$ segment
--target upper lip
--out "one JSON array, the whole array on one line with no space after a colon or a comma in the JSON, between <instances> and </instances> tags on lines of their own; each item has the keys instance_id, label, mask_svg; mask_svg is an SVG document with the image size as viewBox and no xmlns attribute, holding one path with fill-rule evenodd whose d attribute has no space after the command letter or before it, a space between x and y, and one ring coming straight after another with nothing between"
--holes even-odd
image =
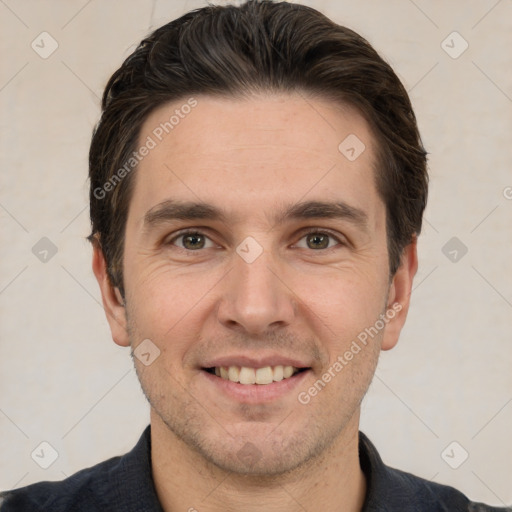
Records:
<instances>
[{"instance_id":1,"label":"upper lip","mask_svg":"<svg viewBox=\"0 0 512 512\"><path fill-rule=\"evenodd\" d=\"M298 368L309 368L311 365L297 359L276 354L263 357L252 357L245 355L234 355L217 357L204 363L203 368L224 367L235 366L253 368L261 368L271 366L292 366Z\"/></svg>"}]
</instances>

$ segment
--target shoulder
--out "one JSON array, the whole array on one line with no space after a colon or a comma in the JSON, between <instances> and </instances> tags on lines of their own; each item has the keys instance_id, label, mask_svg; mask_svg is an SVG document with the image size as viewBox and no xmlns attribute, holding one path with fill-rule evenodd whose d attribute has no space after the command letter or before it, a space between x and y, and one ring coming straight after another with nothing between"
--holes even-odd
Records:
<instances>
[{"instance_id":1,"label":"shoulder","mask_svg":"<svg viewBox=\"0 0 512 512\"><path fill-rule=\"evenodd\" d=\"M48 481L39 482L25 487L0 493L0 512L12 512L16 511L31 512L50 510L56 512L104 510L108 502L109 484L109 476L119 469L121 457L115 457L89 468L84 469L61 481L52 482Z\"/></svg>"},{"instance_id":2,"label":"shoulder","mask_svg":"<svg viewBox=\"0 0 512 512\"><path fill-rule=\"evenodd\" d=\"M110 512L136 512L140 510L161 512L152 479L150 448L150 427L148 426L133 449L125 455L111 458L96 465L82 470L61 481L55 482L44 481L21 488L0 493L0 512L39 512L43 511L60 512L92 512L108 510Z\"/></svg>"},{"instance_id":3,"label":"shoulder","mask_svg":"<svg viewBox=\"0 0 512 512\"><path fill-rule=\"evenodd\" d=\"M420 477L414 475L394 468L386 467L390 480L395 480L394 484L395 492L404 492L404 502L412 505L410 510L416 512L512 512L512 507L496 507L485 504L472 501L462 492L450 486L426 480ZM407 507L405 510L410 511Z\"/></svg>"},{"instance_id":4,"label":"shoulder","mask_svg":"<svg viewBox=\"0 0 512 512\"><path fill-rule=\"evenodd\" d=\"M359 451L361 467L367 479L367 496L363 512L449 512L512 512L512 507L506 508L494 507L480 503L473 502L461 492L452 487L433 482L403 471L385 465L375 447L361 431L359 437Z\"/></svg>"}]
</instances>

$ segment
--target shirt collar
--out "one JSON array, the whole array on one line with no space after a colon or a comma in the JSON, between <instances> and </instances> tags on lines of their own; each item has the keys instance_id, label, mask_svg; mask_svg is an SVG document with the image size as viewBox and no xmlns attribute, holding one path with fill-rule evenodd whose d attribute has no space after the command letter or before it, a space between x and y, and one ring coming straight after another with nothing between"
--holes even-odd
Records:
<instances>
[{"instance_id":1,"label":"shirt collar","mask_svg":"<svg viewBox=\"0 0 512 512\"><path fill-rule=\"evenodd\" d=\"M111 473L113 479L112 486L115 491L115 495L113 501L117 506L116 511L131 512L139 512L142 510L149 512L164 512L158 499L152 476L151 453L151 446L150 425L148 425L134 448L119 460L119 470Z\"/></svg>"},{"instance_id":2,"label":"shirt collar","mask_svg":"<svg viewBox=\"0 0 512 512\"><path fill-rule=\"evenodd\" d=\"M449 512L467 510L469 500L461 493L451 487L438 484L397 469L388 466L384 464L377 450L364 433L359 432L359 455L361 468L366 478L367 488L366 497L362 512L391 512L395 511L408 512L428 511Z\"/></svg>"}]
</instances>

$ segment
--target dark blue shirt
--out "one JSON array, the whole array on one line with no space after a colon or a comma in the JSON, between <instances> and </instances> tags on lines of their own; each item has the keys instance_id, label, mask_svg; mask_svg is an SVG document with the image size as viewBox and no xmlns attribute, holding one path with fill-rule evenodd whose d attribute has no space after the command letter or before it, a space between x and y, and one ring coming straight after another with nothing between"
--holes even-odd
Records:
<instances>
[{"instance_id":1,"label":"dark blue shirt","mask_svg":"<svg viewBox=\"0 0 512 512\"><path fill-rule=\"evenodd\" d=\"M148 426L133 450L123 456L110 459L92 467L80 471L60 482L41 482L11 491L0 493L0 512L91 512L95 511L122 512L163 512L158 500L152 479L150 426ZM367 494L362 512L512 512L512 508L497 508L469 501L463 494L453 488L428 481L405 472L388 467L383 463L376 449L366 436L359 432L359 449L360 463L367 480Z\"/></svg>"}]
</instances>

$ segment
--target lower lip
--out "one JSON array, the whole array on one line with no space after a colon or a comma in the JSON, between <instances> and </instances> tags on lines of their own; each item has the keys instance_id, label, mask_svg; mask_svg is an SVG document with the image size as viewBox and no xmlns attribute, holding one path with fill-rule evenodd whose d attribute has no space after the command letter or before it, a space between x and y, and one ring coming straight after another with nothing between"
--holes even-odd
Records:
<instances>
[{"instance_id":1,"label":"lower lip","mask_svg":"<svg viewBox=\"0 0 512 512\"><path fill-rule=\"evenodd\" d=\"M263 385L255 384L246 385L233 382L229 380L218 377L204 370L200 372L208 381L223 393L233 399L240 402L250 404L257 404L272 401L283 397L299 386L310 373L309 369L296 374L289 378Z\"/></svg>"}]
</instances>

